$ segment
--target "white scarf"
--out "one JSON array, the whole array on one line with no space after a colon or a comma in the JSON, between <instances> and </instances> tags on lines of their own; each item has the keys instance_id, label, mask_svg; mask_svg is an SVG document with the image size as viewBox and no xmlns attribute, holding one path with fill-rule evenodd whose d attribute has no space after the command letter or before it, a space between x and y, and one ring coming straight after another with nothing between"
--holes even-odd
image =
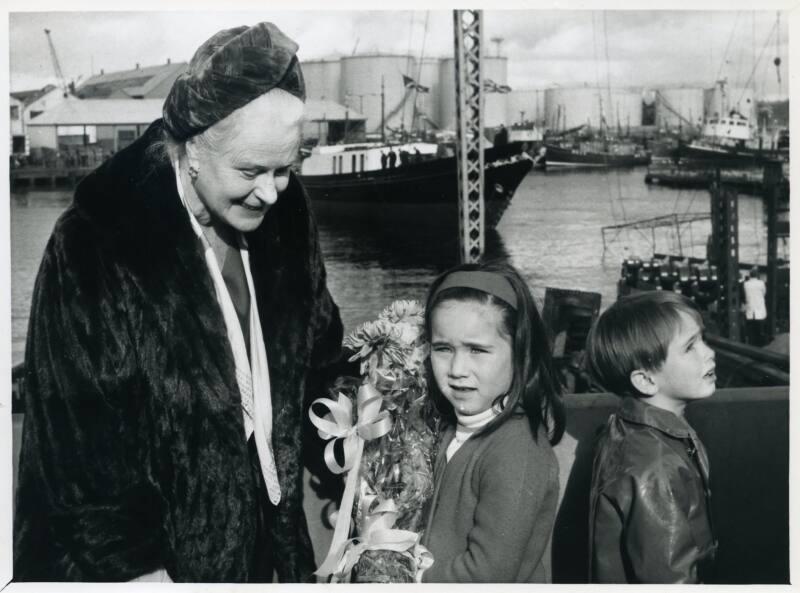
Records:
<instances>
[{"instance_id":1,"label":"white scarf","mask_svg":"<svg viewBox=\"0 0 800 593\"><path fill-rule=\"evenodd\" d=\"M250 296L249 319L250 351L253 360L249 360L243 334L237 313L230 296L212 247L186 201L179 171L178 161L174 160L172 165L175 171L178 194L187 212L194 231L203 244L206 263L212 278L218 302L222 310L228 337L233 352L236 369L236 378L241 397L246 440L254 433L261 469L267 489L270 502L276 507L282 497L271 443L272 423L271 392L267 357L249 263L249 254L245 238L241 233L237 233L242 261Z\"/></svg>"}]
</instances>

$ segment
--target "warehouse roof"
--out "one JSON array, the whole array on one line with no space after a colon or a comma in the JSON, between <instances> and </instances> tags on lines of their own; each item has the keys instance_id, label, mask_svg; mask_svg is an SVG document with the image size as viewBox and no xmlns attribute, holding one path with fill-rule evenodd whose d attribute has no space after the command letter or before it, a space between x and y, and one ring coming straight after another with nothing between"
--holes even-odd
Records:
<instances>
[{"instance_id":1,"label":"warehouse roof","mask_svg":"<svg viewBox=\"0 0 800 593\"><path fill-rule=\"evenodd\" d=\"M107 125L148 124L161 116L163 104L163 99L124 99L84 100L69 98L28 122L28 126L49 125Z\"/></svg>"},{"instance_id":2,"label":"warehouse roof","mask_svg":"<svg viewBox=\"0 0 800 593\"><path fill-rule=\"evenodd\" d=\"M184 62L179 62L115 72L105 73L93 76L87 80L77 89L76 93L79 97L87 99L114 98L127 96L133 98L153 97L148 95L158 89L162 89L162 96L164 96L176 78L188 69L188 65Z\"/></svg>"}]
</instances>

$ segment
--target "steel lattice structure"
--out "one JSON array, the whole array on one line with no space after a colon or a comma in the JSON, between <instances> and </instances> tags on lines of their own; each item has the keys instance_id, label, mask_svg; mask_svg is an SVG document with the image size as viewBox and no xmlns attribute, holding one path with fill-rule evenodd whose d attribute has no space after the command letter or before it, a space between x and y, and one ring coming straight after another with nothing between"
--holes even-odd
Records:
<instances>
[{"instance_id":1,"label":"steel lattice structure","mask_svg":"<svg viewBox=\"0 0 800 593\"><path fill-rule=\"evenodd\" d=\"M481 64L482 10L455 10L454 16L457 135L456 152L458 171L460 256L462 262L477 262L483 254L485 241L484 224L485 212L483 196L484 180L484 159L482 125L483 98Z\"/></svg>"},{"instance_id":2,"label":"steel lattice structure","mask_svg":"<svg viewBox=\"0 0 800 593\"><path fill-rule=\"evenodd\" d=\"M712 233L711 243L715 251L715 258L718 268L718 277L722 288L718 308L721 334L725 337L736 340L740 339L741 325L739 317L740 304L739 283L738 194L720 183L720 173L718 168L716 175L716 179L711 188L711 211Z\"/></svg>"}]
</instances>

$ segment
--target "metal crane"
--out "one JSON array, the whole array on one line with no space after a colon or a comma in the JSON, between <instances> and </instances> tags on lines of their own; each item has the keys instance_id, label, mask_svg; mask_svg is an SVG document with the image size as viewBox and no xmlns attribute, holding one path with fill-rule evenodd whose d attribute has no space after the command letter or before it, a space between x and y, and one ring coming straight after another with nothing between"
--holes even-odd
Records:
<instances>
[{"instance_id":1,"label":"metal crane","mask_svg":"<svg viewBox=\"0 0 800 593\"><path fill-rule=\"evenodd\" d=\"M47 37L51 56L56 76L58 77L65 99L69 94L69 88L67 84L60 65L54 45L51 38L49 29L45 28L44 31Z\"/></svg>"}]
</instances>

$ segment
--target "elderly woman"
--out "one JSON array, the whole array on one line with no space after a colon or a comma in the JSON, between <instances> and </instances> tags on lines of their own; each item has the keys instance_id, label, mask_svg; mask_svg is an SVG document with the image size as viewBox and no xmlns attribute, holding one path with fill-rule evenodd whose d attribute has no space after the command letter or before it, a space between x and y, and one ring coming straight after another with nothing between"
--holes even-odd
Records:
<instances>
[{"instance_id":1,"label":"elderly woman","mask_svg":"<svg viewBox=\"0 0 800 593\"><path fill-rule=\"evenodd\" d=\"M275 569L281 581L304 581L315 568L302 502L301 430L306 382L339 354L342 330L338 310L327 289L316 229L303 188L289 169L297 153L305 92L295 44L270 23L221 31L202 45L169 93L162 115L137 141L87 177L77 189L73 203L60 218L45 251L33 297L26 355L26 405L15 516L15 579L105 581L143 579L215 582L271 581Z\"/></svg>"}]
</instances>

